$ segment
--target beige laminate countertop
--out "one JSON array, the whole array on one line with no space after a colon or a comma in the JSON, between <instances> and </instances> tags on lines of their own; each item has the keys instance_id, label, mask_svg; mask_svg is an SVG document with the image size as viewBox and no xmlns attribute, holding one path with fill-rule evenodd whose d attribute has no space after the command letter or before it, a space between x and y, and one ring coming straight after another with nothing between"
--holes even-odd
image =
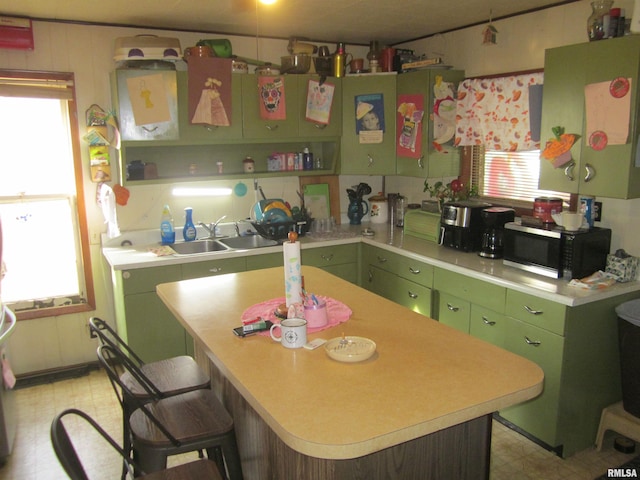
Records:
<instances>
[{"instance_id":1,"label":"beige laminate countertop","mask_svg":"<svg viewBox=\"0 0 640 480\"><path fill-rule=\"evenodd\" d=\"M465 253L411 236L405 235L401 228L391 228L387 225L362 224L357 226L347 225L339 226L336 231L319 235L313 234L300 238L303 249L362 242L404 255L429 264L508 288L530 294L569 306L576 306L633 292L640 292L640 281L620 283L602 290L586 290L569 286L567 279L552 279L503 265L502 260L485 259L474 253ZM103 242L103 255L113 270L121 270L198 262L209 260L282 252L282 246L269 247L251 250L241 250L190 256L169 256L159 257L150 252L148 248L159 245L156 240L160 234L156 231L127 232L115 239ZM360 234L365 227L374 229L375 233L374 237L365 237ZM122 241L130 241L132 245L120 246Z\"/></svg>"},{"instance_id":2,"label":"beige laminate countertop","mask_svg":"<svg viewBox=\"0 0 640 480\"><path fill-rule=\"evenodd\" d=\"M543 371L532 362L434 321L316 268L303 265L307 291L341 300L354 312L347 322L308 337L329 339L345 335L363 336L377 342L376 354L365 362L349 364L330 359L322 347L310 351L305 349L289 350L262 334L239 339L231 331L239 325L242 312L252 305L284 295L284 276L282 267L162 284L156 288L160 297L226 377L281 439L294 450L313 457L332 459L356 458L490 413L537 396L542 391Z\"/></svg>"}]
</instances>

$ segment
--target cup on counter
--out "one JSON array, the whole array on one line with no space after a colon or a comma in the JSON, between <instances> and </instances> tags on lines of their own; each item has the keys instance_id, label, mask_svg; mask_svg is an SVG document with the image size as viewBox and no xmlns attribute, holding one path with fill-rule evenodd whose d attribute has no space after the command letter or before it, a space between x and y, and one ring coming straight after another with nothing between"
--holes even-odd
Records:
<instances>
[{"instance_id":1,"label":"cup on counter","mask_svg":"<svg viewBox=\"0 0 640 480\"><path fill-rule=\"evenodd\" d=\"M281 343L286 348L294 349L303 347L307 342L307 322L305 319L295 318L288 318L290 319L282 320L280 324L274 324L270 329L270 334L273 340ZM280 329L280 335L278 338L274 333L276 329Z\"/></svg>"},{"instance_id":2,"label":"cup on counter","mask_svg":"<svg viewBox=\"0 0 640 480\"><path fill-rule=\"evenodd\" d=\"M314 328L326 326L328 322L328 316L326 302L323 300L318 300L318 303L306 304L305 303L304 310L305 319L309 328Z\"/></svg>"}]
</instances>

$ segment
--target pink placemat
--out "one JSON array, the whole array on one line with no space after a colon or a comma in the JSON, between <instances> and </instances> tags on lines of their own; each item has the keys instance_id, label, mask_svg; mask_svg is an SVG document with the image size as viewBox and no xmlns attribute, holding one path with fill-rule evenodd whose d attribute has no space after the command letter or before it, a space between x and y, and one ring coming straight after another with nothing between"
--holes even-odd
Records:
<instances>
[{"instance_id":1,"label":"pink placemat","mask_svg":"<svg viewBox=\"0 0 640 480\"><path fill-rule=\"evenodd\" d=\"M318 332L345 322L350 318L352 311L348 306L341 302L329 297L317 295L317 298L325 301L327 306L328 322L326 326L308 328L308 333ZM275 315L276 308L281 304L285 302L285 297L281 297L259 303L250 307L243 312L241 319L243 321L254 319L259 316L274 323L280 323L280 318ZM266 331L259 334L268 336L270 332Z\"/></svg>"}]
</instances>

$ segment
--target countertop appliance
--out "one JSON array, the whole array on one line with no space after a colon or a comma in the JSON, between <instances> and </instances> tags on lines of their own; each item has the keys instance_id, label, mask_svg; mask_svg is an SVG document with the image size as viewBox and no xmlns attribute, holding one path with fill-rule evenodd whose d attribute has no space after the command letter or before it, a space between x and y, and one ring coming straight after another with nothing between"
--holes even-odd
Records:
<instances>
[{"instance_id":1,"label":"countertop appliance","mask_svg":"<svg viewBox=\"0 0 640 480\"><path fill-rule=\"evenodd\" d=\"M0 309L0 413L0 464L3 464L12 451L17 427L16 402L13 387L15 379L9 365L8 356L9 347L8 342L12 334L16 324L16 319L14 313L6 307L2 306Z\"/></svg>"},{"instance_id":2,"label":"countertop appliance","mask_svg":"<svg viewBox=\"0 0 640 480\"><path fill-rule=\"evenodd\" d=\"M458 249L466 252L479 250L481 245L481 236L483 225L481 215L482 210L492 206L488 203L469 201L459 201L455 202L447 202L443 205L441 217L441 221L440 244L449 247Z\"/></svg>"},{"instance_id":3,"label":"countertop appliance","mask_svg":"<svg viewBox=\"0 0 640 480\"><path fill-rule=\"evenodd\" d=\"M611 230L597 227L570 232L560 227L541 228L523 225L519 222L510 222L505 224L504 237L504 264L510 266L552 278L564 278L569 279L586 277L599 270L604 270L606 266L606 257L610 250Z\"/></svg>"},{"instance_id":4,"label":"countertop appliance","mask_svg":"<svg viewBox=\"0 0 640 480\"><path fill-rule=\"evenodd\" d=\"M481 247L478 253L481 257L493 259L498 259L503 257L504 245L504 224L515 221L515 210L511 208L501 207L490 207L482 210L481 215L483 223L483 229L481 241Z\"/></svg>"}]
</instances>

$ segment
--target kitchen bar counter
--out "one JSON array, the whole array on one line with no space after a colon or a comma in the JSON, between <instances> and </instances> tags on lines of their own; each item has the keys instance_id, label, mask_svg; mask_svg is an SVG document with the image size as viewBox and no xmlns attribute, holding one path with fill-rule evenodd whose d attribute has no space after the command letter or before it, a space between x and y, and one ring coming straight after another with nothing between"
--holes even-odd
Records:
<instances>
[{"instance_id":1,"label":"kitchen bar counter","mask_svg":"<svg viewBox=\"0 0 640 480\"><path fill-rule=\"evenodd\" d=\"M284 295L283 268L276 268L161 284L156 292L195 340L198 361L210 363L215 386L233 415L246 478L351 478L488 478L490 446L491 413L537 396L542 391L543 371L534 363L443 325L316 268L303 266L307 291L341 300L353 310L352 318L344 324L310 335L310 339L339 337L343 334L368 337L377 343L376 355L365 362L350 364L330 360L323 348L288 350L266 336L236 337L231 330L239 325L241 314L249 306Z\"/></svg>"}]
</instances>

